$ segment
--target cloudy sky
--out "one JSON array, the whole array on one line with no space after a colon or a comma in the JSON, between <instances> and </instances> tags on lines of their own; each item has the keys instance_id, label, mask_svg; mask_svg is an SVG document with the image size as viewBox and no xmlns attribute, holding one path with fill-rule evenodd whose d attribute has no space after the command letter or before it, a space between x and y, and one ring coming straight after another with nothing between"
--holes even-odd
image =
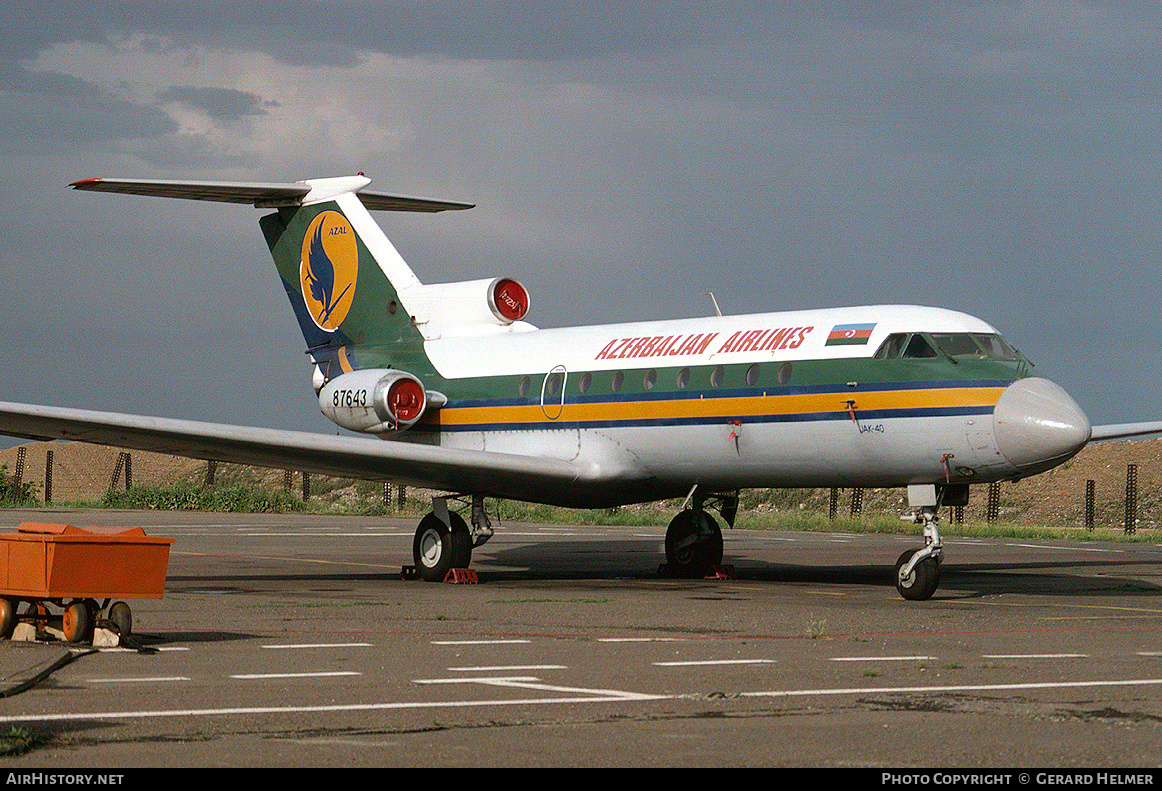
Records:
<instances>
[{"instance_id":1,"label":"cloudy sky","mask_svg":"<svg viewBox=\"0 0 1162 791\"><path fill-rule=\"evenodd\" d=\"M9 1L0 39L0 330L8 350L1 399L296 429L333 430L318 413L301 340L258 227L259 211L244 207L74 192L68 182L94 176L275 181L366 172L377 190L475 202L470 213L375 216L425 283L514 275L533 293L531 321L543 327L710 314L710 290L726 313L899 302L963 309L993 324L1086 409L1095 424L1162 418L1155 385L1162 379L1159 252L1162 182L1162 13L1154 2L898 0L894 2L618 2L496 1L218 3Z\"/></svg>"}]
</instances>

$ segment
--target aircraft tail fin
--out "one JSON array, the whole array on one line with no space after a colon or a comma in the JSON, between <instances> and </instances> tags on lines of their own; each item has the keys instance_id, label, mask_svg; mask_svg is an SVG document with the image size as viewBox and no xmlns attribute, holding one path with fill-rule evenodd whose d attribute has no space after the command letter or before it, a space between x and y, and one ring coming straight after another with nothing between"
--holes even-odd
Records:
<instances>
[{"instance_id":1,"label":"aircraft tail fin","mask_svg":"<svg viewBox=\"0 0 1162 791\"><path fill-rule=\"evenodd\" d=\"M261 219L262 228L313 361L317 364L316 385L357 367L396 366L423 352L418 348L424 337L416 328L415 305L432 302L425 288L370 215L368 210L432 212L473 208L472 204L363 191L372 182L361 175L310 180L292 183L208 182L125 179L86 179L72 183L74 189L245 204L277 210ZM356 363L354 351L358 348L364 363Z\"/></svg>"}]
</instances>

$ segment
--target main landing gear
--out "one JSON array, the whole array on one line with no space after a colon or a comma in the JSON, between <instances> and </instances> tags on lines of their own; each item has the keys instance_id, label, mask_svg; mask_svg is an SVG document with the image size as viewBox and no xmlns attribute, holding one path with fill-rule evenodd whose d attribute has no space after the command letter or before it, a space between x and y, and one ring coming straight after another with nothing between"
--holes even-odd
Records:
<instances>
[{"instance_id":1,"label":"main landing gear","mask_svg":"<svg viewBox=\"0 0 1162 791\"><path fill-rule=\"evenodd\" d=\"M413 539L413 559L419 576L426 581L443 581L451 569L469 567L472 549L486 542L494 534L484 509L482 495L472 495L471 529L460 515L448 510L448 497L433 498L433 510L421 520Z\"/></svg>"},{"instance_id":2,"label":"main landing gear","mask_svg":"<svg viewBox=\"0 0 1162 791\"><path fill-rule=\"evenodd\" d=\"M723 539L720 527L716 519L703 509L708 503L704 496L693 494L688 500L692 505L678 513L670 523L665 538L665 548L668 571L672 576L686 578L702 578L710 567L721 564L723 555ZM738 504L738 495L720 495L708 504L717 507L728 526L733 526Z\"/></svg>"}]
</instances>

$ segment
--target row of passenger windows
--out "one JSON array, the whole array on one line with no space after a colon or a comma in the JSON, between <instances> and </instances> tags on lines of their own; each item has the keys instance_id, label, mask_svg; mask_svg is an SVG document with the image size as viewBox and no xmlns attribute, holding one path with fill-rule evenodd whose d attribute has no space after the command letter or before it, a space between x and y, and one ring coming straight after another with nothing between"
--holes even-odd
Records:
<instances>
[{"instance_id":1,"label":"row of passenger windows","mask_svg":"<svg viewBox=\"0 0 1162 791\"><path fill-rule=\"evenodd\" d=\"M626 388L627 374L623 371L608 373L584 372L577 382L578 393L585 394L592 390L596 381L608 375L608 386L609 392L617 393ZM552 372L544 384L544 392L546 396L559 396L565 378L563 372ZM676 389L686 389L692 385L698 385L690 368L683 368L676 373L675 382ZM720 365L710 371L708 383L712 388L722 388L727 381L726 367ZM658 384L658 373L656 369L649 369L643 373L641 386L644 391L653 390ZM762 367L757 363L747 367L744 378L747 386L753 386L758 383ZM786 361L778 369L777 376L780 384L787 384L790 380L792 372L792 364ZM518 391L521 397L528 397L532 388L532 380L528 375L519 380Z\"/></svg>"},{"instance_id":2,"label":"row of passenger windows","mask_svg":"<svg viewBox=\"0 0 1162 791\"><path fill-rule=\"evenodd\" d=\"M935 358L939 354L936 347L952 358L971 358L1016 361L1022 358L999 335L979 333L901 333L888 336L873 357L882 360ZM577 390L582 394L590 392L598 379L608 376L608 392L618 393L626 387L627 375L623 370L610 373L584 372L577 381ZM700 386L690 368L683 368L676 373L675 385L678 390ZM559 396L565 377L563 372L552 372L544 386L544 395ZM721 388L726 384L727 374L724 366L718 365L710 371L708 382L710 387ZM647 392L658 386L658 371L650 368L642 374L641 388ZM756 363L747 367L744 378L746 386L755 386L759 381L761 366ZM777 370L777 382L782 385L789 384L792 374L792 362L783 362ZM519 381L518 390L521 397L528 397L533 387L531 376L525 376Z\"/></svg>"}]
</instances>

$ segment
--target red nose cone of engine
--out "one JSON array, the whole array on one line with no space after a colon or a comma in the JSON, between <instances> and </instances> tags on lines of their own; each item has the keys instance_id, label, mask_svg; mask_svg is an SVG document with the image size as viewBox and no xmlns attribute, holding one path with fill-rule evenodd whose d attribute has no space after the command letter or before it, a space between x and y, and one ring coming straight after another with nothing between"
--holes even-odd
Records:
<instances>
[{"instance_id":1,"label":"red nose cone of engine","mask_svg":"<svg viewBox=\"0 0 1162 791\"><path fill-rule=\"evenodd\" d=\"M493 303L496 311L504 319L510 321L518 321L526 315L529 305L528 293L521 284L514 280L502 277L493 288Z\"/></svg>"},{"instance_id":2,"label":"red nose cone of engine","mask_svg":"<svg viewBox=\"0 0 1162 791\"><path fill-rule=\"evenodd\" d=\"M425 393L423 387L417 382L411 379L401 379L392 385L388 393L387 401L389 409L397 421L406 422L416 419L423 411L425 404Z\"/></svg>"}]
</instances>

